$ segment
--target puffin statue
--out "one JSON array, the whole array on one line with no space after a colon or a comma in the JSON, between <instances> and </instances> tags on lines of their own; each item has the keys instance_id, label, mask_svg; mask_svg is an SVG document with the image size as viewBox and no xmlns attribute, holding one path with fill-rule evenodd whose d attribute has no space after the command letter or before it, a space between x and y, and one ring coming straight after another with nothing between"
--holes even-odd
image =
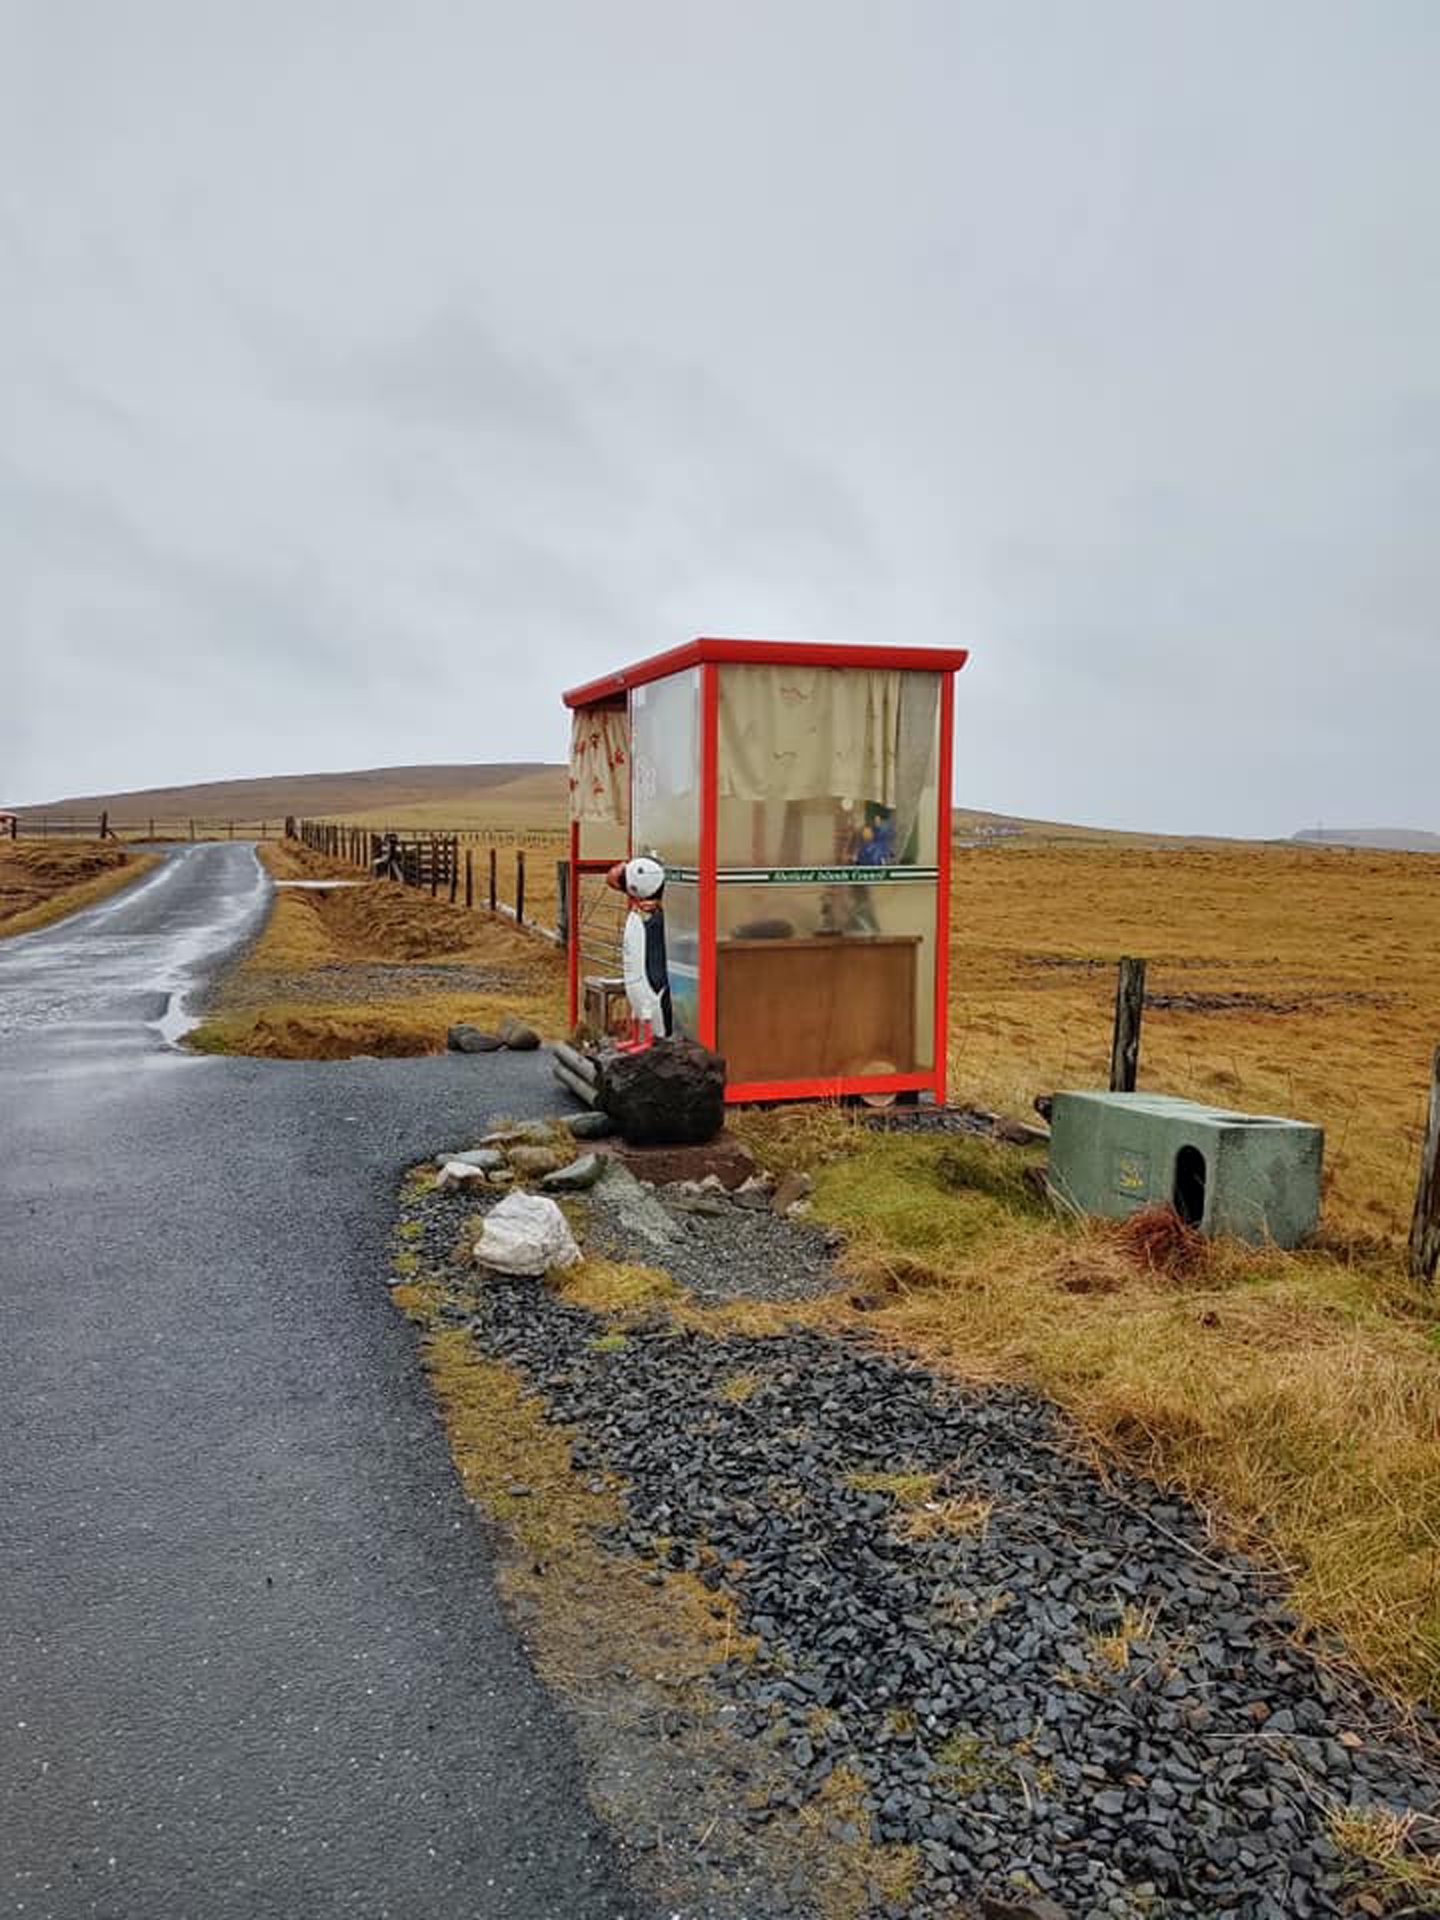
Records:
<instances>
[{"instance_id":1,"label":"puffin statue","mask_svg":"<svg viewBox=\"0 0 1440 1920\"><path fill-rule=\"evenodd\" d=\"M639 856L617 863L607 874L607 885L625 894L629 904L622 940L622 968L631 1017L628 1037L620 1043L621 1051L639 1052L647 1049L655 1037L669 1038L674 1028L666 958L664 918L662 900L666 876L663 865L653 856Z\"/></svg>"}]
</instances>

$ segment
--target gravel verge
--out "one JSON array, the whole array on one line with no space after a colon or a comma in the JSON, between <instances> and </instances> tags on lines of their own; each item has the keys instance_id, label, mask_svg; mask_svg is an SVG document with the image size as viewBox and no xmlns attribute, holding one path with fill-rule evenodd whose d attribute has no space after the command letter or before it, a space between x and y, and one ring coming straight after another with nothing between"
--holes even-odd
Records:
<instances>
[{"instance_id":1,"label":"gravel verge","mask_svg":"<svg viewBox=\"0 0 1440 1920\"><path fill-rule=\"evenodd\" d=\"M770 1826L816 1803L833 1775L856 1776L878 1842L912 1851L914 1888L901 1900L860 1902L854 1912L926 1920L1009 1910L1087 1920L1337 1920L1354 1912L1436 1915L1435 1895L1372 1888L1334 1841L1331 1822L1345 1808L1416 1819L1415 1836L1433 1845L1440 1813L1440 1770L1433 1723L1404 1724L1391 1706L1308 1643L1273 1581L1245 1558L1216 1549L1196 1511L1128 1474L1094 1472L1053 1407L1015 1390L965 1390L855 1340L799 1328L763 1338L682 1329L661 1314L616 1325L562 1301L540 1282L489 1282L478 1289L471 1326L481 1349L519 1369L555 1419L580 1434L575 1467L618 1476L629 1516L615 1547L731 1591L758 1655L717 1669L714 1682L735 1708L734 1728L771 1767L744 1796L744 1820L760 1843ZM817 1230L726 1203L724 1213L693 1215L666 1250L618 1243L618 1227L596 1210L607 1251L696 1276L704 1297L753 1298L762 1273L783 1286L787 1258L814 1292L837 1283ZM413 1203L427 1257L447 1259L476 1200L434 1195Z\"/></svg>"},{"instance_id":2,"label":"gravel verge","mask_svg":"<svg viewBox=\"0 0 1440 1920\"><path fill-rule=\"evenodd\" d=\"M733 1200L710 1192L692 1193L676 1188L649 1189L612 1171L587 1195L588 1246L609 1257L661 1266L704 1305L755 1299L794 1303L826 1294L841 1284L833 1267L839 1237L814 1225L780 1216L771 1210L769 1195L762 1187Z\"/></svg>"}]
</instances>

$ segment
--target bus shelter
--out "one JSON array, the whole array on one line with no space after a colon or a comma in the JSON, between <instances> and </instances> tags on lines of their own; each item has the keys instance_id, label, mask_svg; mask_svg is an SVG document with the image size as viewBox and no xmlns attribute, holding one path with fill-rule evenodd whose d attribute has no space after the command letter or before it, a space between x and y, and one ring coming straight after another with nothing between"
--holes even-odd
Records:
<instances>
[{"instance_id":1,"label":"bus shelter","mask_svg":"<svg viewBox=\"0 0 1440 1920\"><path fill-rule=\"evenodd\" d=\"M945 1095L953 688L966 651L702 638L564 693L571 711L569 993L572 1024L602 981L591 969L613 963L614 922L605 925L603 875L618 858L651 853L664 863L667 961L676 1026L726 1058L730 1102L850 1095Z\"/></svg>"}]
</instances>

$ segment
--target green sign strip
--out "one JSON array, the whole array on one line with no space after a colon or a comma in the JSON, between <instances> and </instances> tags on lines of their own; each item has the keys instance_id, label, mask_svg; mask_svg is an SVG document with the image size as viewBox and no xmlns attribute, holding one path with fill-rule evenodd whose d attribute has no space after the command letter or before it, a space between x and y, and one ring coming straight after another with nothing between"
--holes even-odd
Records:
<instances>
[{"instance_id":1,"label":"green sign strip","mask_svg":"<svg viewBox=\"0 0 1440 1920\"><path fill-rule=\"evenodd\" d=\"M867 885L894 881L933 882L938 881L938 868L931 866L891 866L846 865L825 867L722 868L716 872L717 883L724 885ZM691 867L667 868L667 878L678 883L698 883L699 870Z\"/></svg>"}]
</instances>

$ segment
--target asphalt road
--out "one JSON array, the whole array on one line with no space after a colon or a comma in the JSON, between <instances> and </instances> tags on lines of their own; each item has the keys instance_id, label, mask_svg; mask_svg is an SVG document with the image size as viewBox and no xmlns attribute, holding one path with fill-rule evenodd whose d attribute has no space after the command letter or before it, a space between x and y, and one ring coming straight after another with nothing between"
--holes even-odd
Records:
<instances>
[{"instance_id":1,"label":"asphalt road","mask_svg":"<svg viewBox=\"0 0 1440 1920\"><path fill-rule=\"evenodd\" d=\"M500 1610L485 1532L464 1502L405 1327L384 1288L394 1179L406 1163L473 1137L496 1112L535 1113L557 1104L533 1055L302 1064L186 1057L166 1043L208 972L261 923L269 886L246 844L186 848L134 889L55 928L0 944L0 1909L60 1920L258 1920L638 1917L645 1913L582 1797L572 1742Z\"/></svg>"}]
</instances>

